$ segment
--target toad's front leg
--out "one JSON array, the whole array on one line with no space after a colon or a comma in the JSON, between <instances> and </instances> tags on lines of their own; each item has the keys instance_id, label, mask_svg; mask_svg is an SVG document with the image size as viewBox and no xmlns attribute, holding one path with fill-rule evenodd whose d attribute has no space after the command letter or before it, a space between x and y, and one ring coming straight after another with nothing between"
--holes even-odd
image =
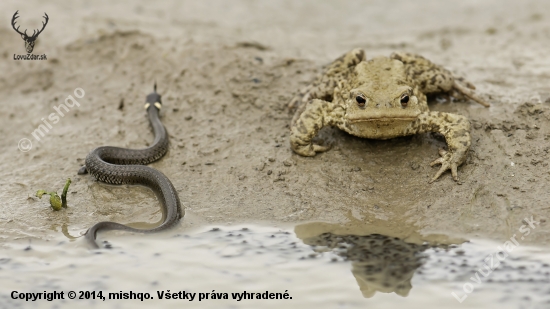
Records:
<instances>
[{"instance_id":1,"label":"toad's front leg","mask_svg":"<svg viewBox=\"0 0 550 309\"><path fill-rule=\"evenodd\" d=\"M312 139L316 136L320 129L326 126L335 126L342 118L344 113L342 108L337 104L317 99L310 101L297 112L294 117L291 124L290 143L293 151L303 156L313 156L318 152L322 152L328 150L329 146L323 146L312 143Z\"/></svg>"},{"instance_id":2,"label":"toad's front leg","mask_svg":"<svg viewBox=\"0 0 550 309\"><path fill-rule=\"evenodd\" d=\"M466 117L454 114L439 112L429 112L419 115L417 120L415 121L414 126L416 133L433 132L438 132L444 135L448 146L448 151L440 150L441 157L431 163L431 166L441 163L441 167L434 177L429 181L431 183L440 177L443 172L450 169L454 180L458 182L457 168L466 160L466 156L471 144L470 129L470 123Z\"/></svg>"}]
</instances>

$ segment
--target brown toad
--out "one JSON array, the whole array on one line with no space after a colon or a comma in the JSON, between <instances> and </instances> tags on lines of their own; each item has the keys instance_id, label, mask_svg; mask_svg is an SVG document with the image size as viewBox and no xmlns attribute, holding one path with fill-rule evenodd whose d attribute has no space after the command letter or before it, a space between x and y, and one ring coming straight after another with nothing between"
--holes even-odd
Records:
<instances>
[{"instance_id":1,"label":"brown toad","mask_svg":"<svg viewBox=\"0 0 550 309\"><path fill-rule=\"evenodd\" d=\"M298 107L292 120L290 140L291 148L297 153L304 156L313 156L318 152L326 151L330 147L314 144L312 140L323 126L334 126L360 138L385 139L428 132L438 132L445 136L449 151L440 150L440 157L429 165L441 164L441 167L429 183L434 181L444 172L450 169L454 180L458 182L457 167L464 162L471 143L469 120L464 116L440 112L430 112L427 103L426 94L446 92L456 96L463 95L485 106L490 105L473 93L474 86L460 78L456 78L447 70L418 55L403 53L394 53L389 57L379 57L366 61L365 52L361 49L355 49L336 60L327 67L324 73L292 100L290 108Z\"/></svg>"}]
</instances>

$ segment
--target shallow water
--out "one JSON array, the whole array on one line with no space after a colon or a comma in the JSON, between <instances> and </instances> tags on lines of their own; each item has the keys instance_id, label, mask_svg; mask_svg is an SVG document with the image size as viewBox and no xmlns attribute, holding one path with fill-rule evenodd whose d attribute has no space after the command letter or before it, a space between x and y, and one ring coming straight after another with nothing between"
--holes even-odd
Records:
<instances>
[{"instance_id":1,"label":"shallow water","mask_svg":"<svg viewBox=\"0 0 550 309\"><path fill-rule=\"evenodd\" d=\"M0 255L0 284L2 288L0 308L74 308L76 304L99 308L148 308L152 305L180 309L189 299L159 299L159 293L197 293L192 301L202 308L280 307L325 308L453 308L497 306L501 308L546 308L550 303L550 265L550 250L520 245L500 262L495 256L501 243L478 239L467 241L442 235L423 235L407 232L399 236L374 233L380 230L372 227L342 226L325 223L306 223L293 227L279 227L255 224L208 227L193 229L178 228L161 234L144 236L119 233L102 233L99 238L108 240L109 249L90 251L82 238L70 240L61 236L50 242L22 241L5 245ZM11 298L10 291L22 293L64 291L64 300L37 300L33 302ZM233 299L233 293L287 293L288 299ZM103 301L96 294L96 299L68 300L68 292L74 290L78 299L82 291L102 291ZM109 293L131 293L145 297L147 292L152 299L109 299ZM464 298L465 290L473 289L461 303L451 293ZM225 292L228 299L212 299L212 291L223 298ZM488 275L483 265L495 269ZM477 272L480 282L474 282ZM495 260L485 259L491 255Z\"/></svg>"}]
</instances>

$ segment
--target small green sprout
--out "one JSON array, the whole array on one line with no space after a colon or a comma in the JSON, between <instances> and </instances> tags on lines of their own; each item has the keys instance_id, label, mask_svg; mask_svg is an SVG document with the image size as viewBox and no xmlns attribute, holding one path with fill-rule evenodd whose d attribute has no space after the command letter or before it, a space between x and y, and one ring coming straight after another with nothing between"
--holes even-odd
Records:
<instances>
[{"instance_id":1,"label":"small green sprout","mask_svg":"<svg viewBox=\"0 0 550 309\"><path fill-rule=\"evenodd\" d=\"M50 195L50 204L52 208L56 211L61 210L61 208L66 208L67 204L66 197L68 189L71 183L71 179L69 178L66 183L63 190L61 197L56 193L58 192L48 192L44 190L39 190L36 192L36 196L41 199L44 194Z\"/></svg>"}]
</instances>

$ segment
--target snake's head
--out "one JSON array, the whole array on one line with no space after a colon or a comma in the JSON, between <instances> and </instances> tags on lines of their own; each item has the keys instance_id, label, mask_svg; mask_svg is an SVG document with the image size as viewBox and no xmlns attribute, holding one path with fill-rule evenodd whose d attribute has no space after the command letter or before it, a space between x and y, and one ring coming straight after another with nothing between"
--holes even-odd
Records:
<instances>
[{"instance_id":1,"label":"snake's head","mask_svg":"<svg viewBox=\"0 0 550 309\"><path fill-rule=\"evenodd\" d=\"M153 92L147 95L146 100L146 106L155 106L159 111L162 103L161 99L161 95L157 93L156 88L156 83L155 83Z\"/></svg>"}]
</instances>

